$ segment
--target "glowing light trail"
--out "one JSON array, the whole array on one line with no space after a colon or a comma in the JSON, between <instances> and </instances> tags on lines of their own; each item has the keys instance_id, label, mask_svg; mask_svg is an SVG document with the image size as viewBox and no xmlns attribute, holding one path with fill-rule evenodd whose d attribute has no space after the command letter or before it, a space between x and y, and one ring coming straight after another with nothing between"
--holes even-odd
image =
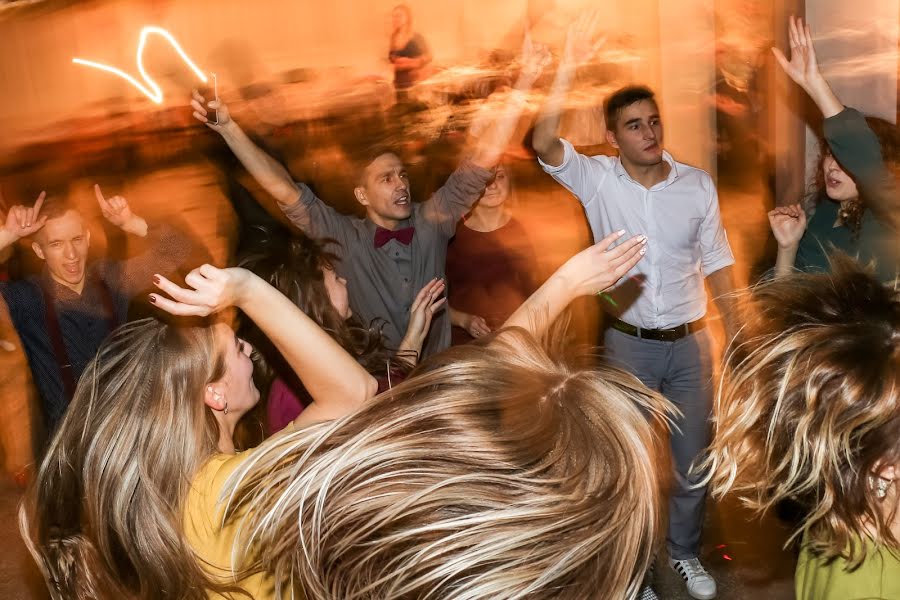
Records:
<instances>
[{"instance_id":1,"label":"glowing light trail","mask_svg":"<svg viewBox=\"0 0 900 600\"><path fill-rule=\"evenodd\" d=\"M203 83L207 83L208 78L187 55L174 37L165 29L155 26L146 26L141 29L137 50L136 61L139 73L144 80L144 84L131 75L117 68L105 64L78 58L72 58L73 63L94 68L114 74L129 82L156 104L161 104L163 99L162 91L158 84L147 74L143 64L143 53L149 34L157 34L166 39L184 61Z\"/></svg>"}]
</instances>

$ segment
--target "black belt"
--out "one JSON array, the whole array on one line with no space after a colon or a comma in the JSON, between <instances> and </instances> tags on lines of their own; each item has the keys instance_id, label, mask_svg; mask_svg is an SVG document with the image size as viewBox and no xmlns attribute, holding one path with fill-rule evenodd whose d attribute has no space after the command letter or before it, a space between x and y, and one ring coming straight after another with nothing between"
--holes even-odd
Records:
<instances>
[{"instance_id":1,"label":"black belt","mask_svg":"<svg viewBox=\"0 0 900 600\"><path fill-rule=\"evenodd\" d=\"M700 319L696 321L680 325L674 328L668 329L646 329L637 327L614 317L609 316L611 327L623 333L643 339L647 339L659 341L675 341L701 330L706 327L705 319Z\"/></svg>"}]
</instances>

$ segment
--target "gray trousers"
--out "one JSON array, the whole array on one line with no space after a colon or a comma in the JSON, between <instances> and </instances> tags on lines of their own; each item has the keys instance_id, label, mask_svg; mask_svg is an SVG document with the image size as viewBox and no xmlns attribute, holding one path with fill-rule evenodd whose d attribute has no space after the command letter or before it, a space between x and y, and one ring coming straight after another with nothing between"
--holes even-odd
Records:
<instances>
[{"instance_id":1,"label":"gray trousers","mask_svg":"<svg viewBox=\"0 0 900 600\"><path fill-rule=\"evenodd\" d=\"M670 441L675 470L674 482L669 504L669 519L667 540L670 557L679 560L697 557L699 553L706 494L706 487L692 487L701 477L688 475L692 462L703 452L710 440L710 420L713 395L712 382L712 345L711 334L707 328L673 342L640 339L610 328L605 332L605 352L611 363L632 372L648 387L660 392L683 413L675 419Z\"/></svg>"}]
</instances>

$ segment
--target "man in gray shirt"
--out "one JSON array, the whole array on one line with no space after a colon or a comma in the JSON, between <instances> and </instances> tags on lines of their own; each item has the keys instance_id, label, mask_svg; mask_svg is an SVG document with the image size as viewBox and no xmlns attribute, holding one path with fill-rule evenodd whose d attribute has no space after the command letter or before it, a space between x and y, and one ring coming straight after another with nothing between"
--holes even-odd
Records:
<instances>
[{"instance_id":1,"label":"man in gray shirt","mask_svg":"<svg viewBox=\"0 0 900 600\"><path fill-rule=\"evenodd\" d=\"M401 159L391 150L376 151L360 174L354 194L358 202L365 207L366 217L362 219L339 213L316 196L306 184L295 182L285 168L254 144L231 117L224 103L215 101L209 103L195 90L191 104L195 117L220 134L251 175L278 201L280 207L293 224L312 237L333 238L339 242L341 259L336 268L339 275L348 280L351 309L364 321L382 320L387 346L395 348L399 346L408 325L410 306L417 292L434 278L444 276L447 245L460 219L480 197L493 176L493 171L507 145L525 105L524 92L529 90L547 61L547 52L526 42L522 59L522 70L514 89L506 98L492 127L479 141L471 158L462 163L443 186L428 200L417 205L412 202L408 177ZM427 356L447 348L450 343L450 320L446 310L434 316L422 353ZM213 125L206 119L207 109L217 109L218 124Z\"/></svg>"}]
</instances>

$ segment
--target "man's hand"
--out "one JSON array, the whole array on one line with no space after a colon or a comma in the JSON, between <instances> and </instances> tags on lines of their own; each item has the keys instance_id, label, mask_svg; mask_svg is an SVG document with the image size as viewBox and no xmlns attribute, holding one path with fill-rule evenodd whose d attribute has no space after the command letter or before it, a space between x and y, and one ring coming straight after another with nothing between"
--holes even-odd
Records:
<instances>
[{"instance_id":1,"label":"man's hand","mask_svg":"<svg viewBox=\"0 0 900 600\"><path fill-rule=\"evenodd\" d=\"M806 230L807 224L807 220L806 215L800 204L788 205L790 206L777 207L768 213L768 217L772 231L780 248L796 248L799 244Z\"/></svg>"},{"instance_id":2,"label":"man's hand","mask_svg":"<svg viewBox=\"0 0 900 600\"><path fill-rule=\"evenodd\" d=\"M45 216L40 216L40 211L46 196L46 192L41 192L33 207L27 207L19 205L11 207L5 218L3 226L0 230L0 248L8 246L22 238L30 235L41 229L47 220Z\"/></svg>"},{"instance_id":3,"label":"man's hand","mask_svg":"<svg viewBox=\"0 0 900 600\"><path fill-rule=\"evenodd\" d=\"M569 66L579 66L587 63L593 58L606 41L606 36L598 37L600 22L599 11L591 11L583 14L569 27L563 52L562 63Z\"/></svg>"},{"instance_id":4,"label":"man's hand","mask_svg":"<svg viewBox=\"0 0 900 600\"><path fill-rule=\"evenodd\" d=\"M191 107L193 110L193 115L197 120L206 125L215 131L221 132L222 128L231 122L230 113L226 105L221 99L211 101L207 103L204 97L197 90L193 88L192 93ZM218 124L213 124L207 117L212 114L216 115L218 119Z\"/></svg>"},{"instance_id":5,"label":"man's hand","mask_svg":"<svg viewBox=\"0 0 900 600\"><path fill-rule=\"evenodd\" d=\"M117 195L107 199L103 194L99 184L94 185L95 196L104 218L112 224L126 232L143 237L147 235L147 225L144 219L134 214L125 198Z\"/></svg>"}]
</instances>

